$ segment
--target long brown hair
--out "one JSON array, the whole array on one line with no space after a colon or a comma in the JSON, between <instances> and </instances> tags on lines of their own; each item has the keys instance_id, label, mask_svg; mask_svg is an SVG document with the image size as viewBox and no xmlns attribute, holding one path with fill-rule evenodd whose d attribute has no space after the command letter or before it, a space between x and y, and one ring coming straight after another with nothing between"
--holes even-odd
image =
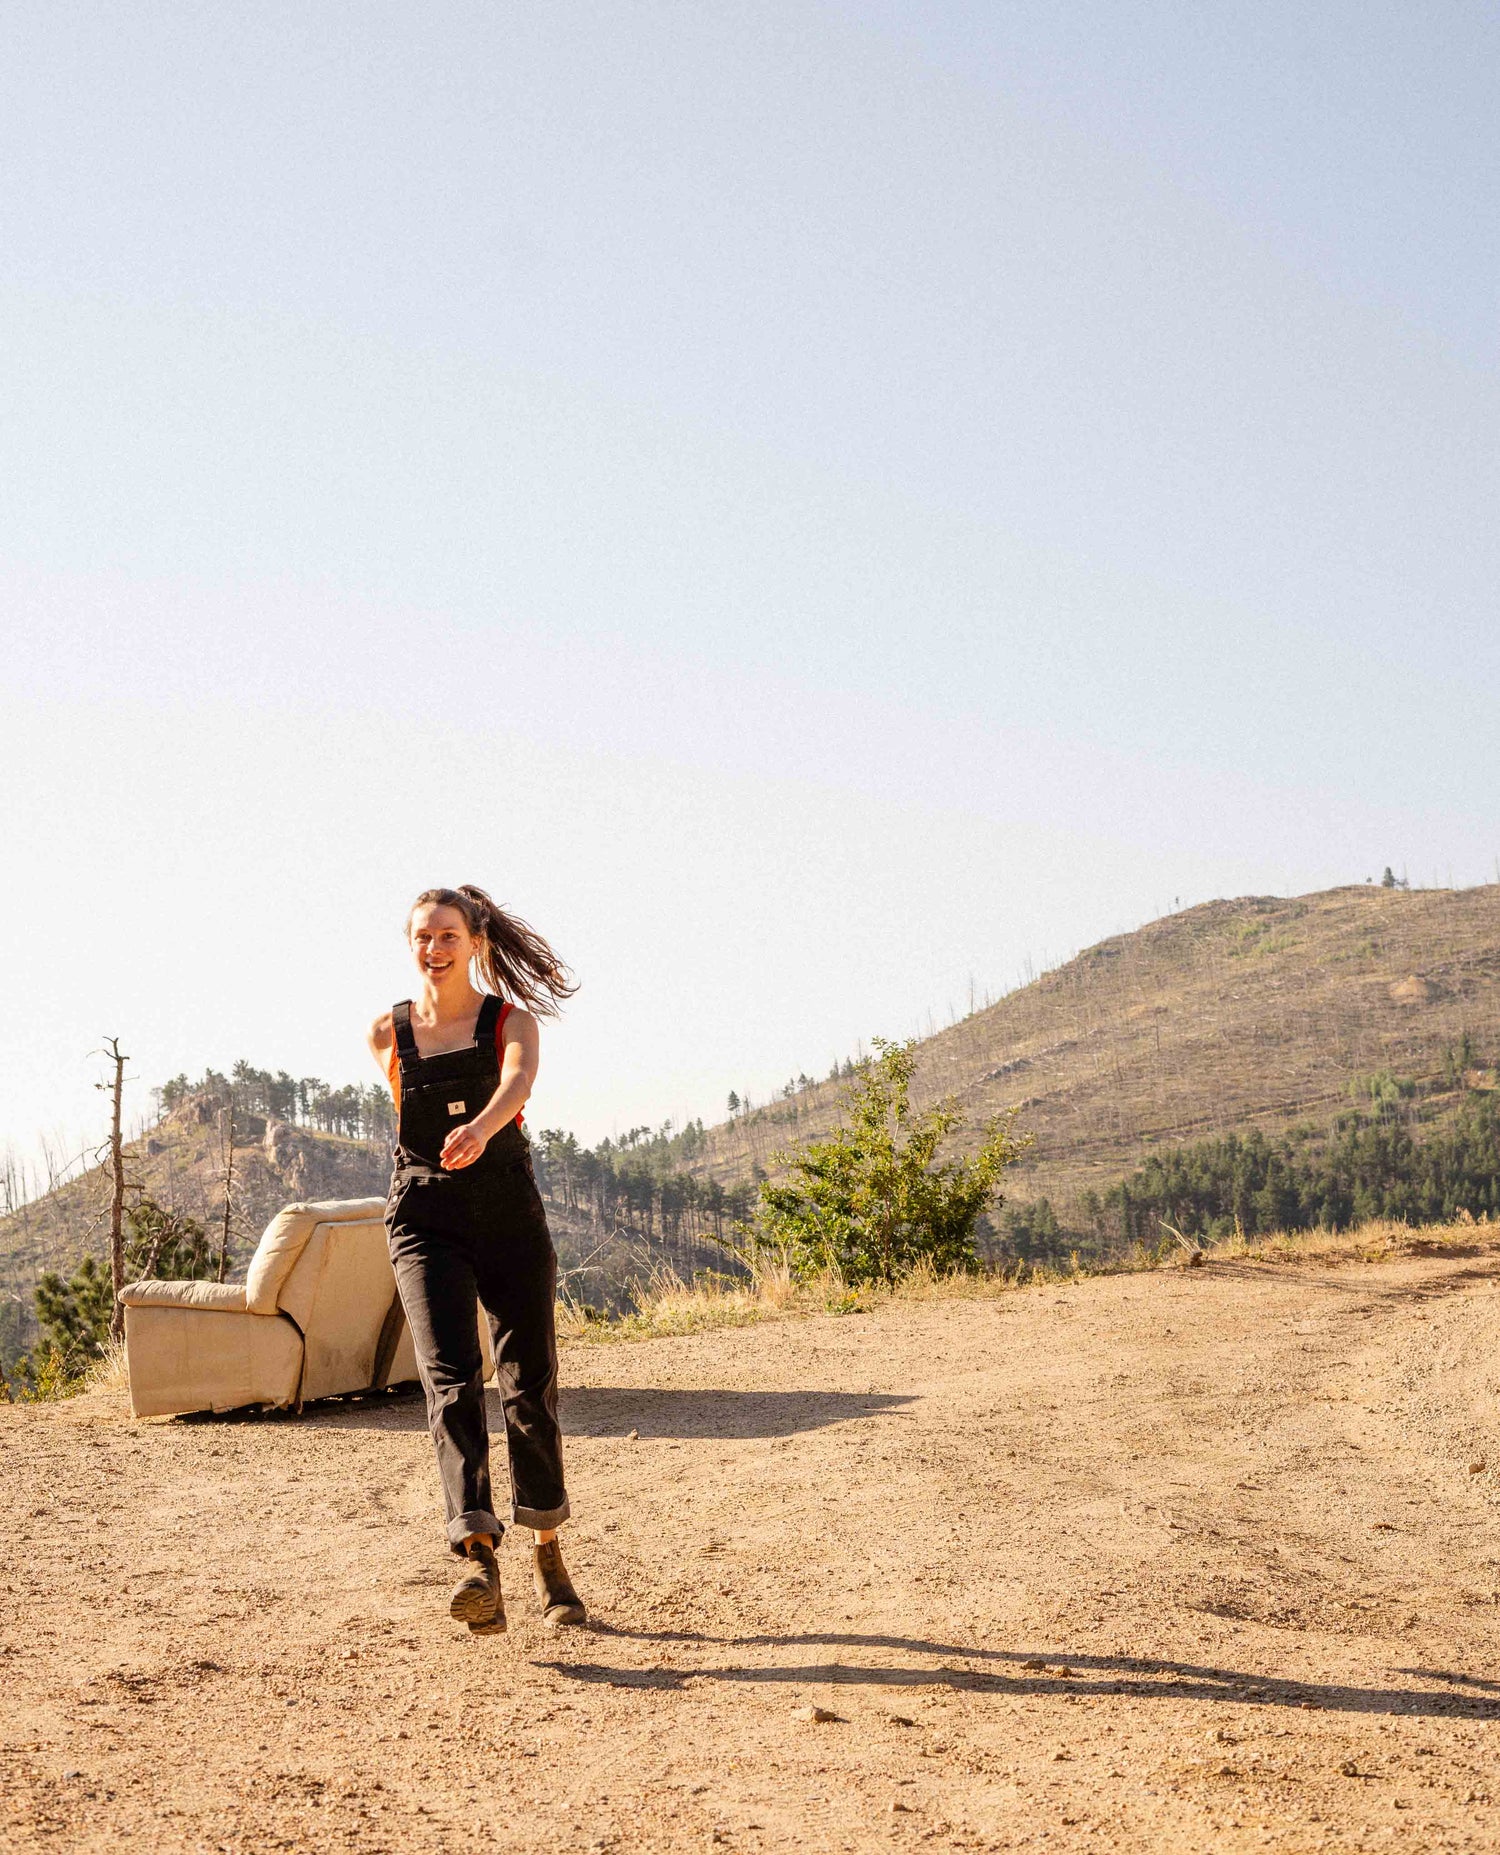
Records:
<instances>
[{"instance_id":1,"label":"long brown hair","mask_svg":"<svg viewBox=\"0 0 1500 1855\"><path fill-rule=\"evenodd\" d=\"M546 941L524 921L500 907L483 888L467 884L455 888L429 888L416 898L408 915L408 926L417 906L442 905L458 909L478 946L475 961L482 984L490 990L526 1006L541 1016L557 1016L560 1002L577 990L577 982Z\"/></svg>"}]
</instances>

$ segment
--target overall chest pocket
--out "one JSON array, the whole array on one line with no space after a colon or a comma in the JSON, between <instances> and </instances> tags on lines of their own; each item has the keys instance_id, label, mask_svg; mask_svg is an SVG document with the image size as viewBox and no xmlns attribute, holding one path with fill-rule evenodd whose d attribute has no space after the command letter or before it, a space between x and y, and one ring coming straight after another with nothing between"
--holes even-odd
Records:
<instances>
[{"instance_id":1,"label":"overall chest pocket","mask_svg":"<svg viewBox=\"0 0 1500 1855\"><path fill-rule=\"evenodd\" d=\"M493 1054L473 1048L424 1059L403 1070L398 1140L405 1152L433 1166L438 1166L444 1141L452 1130L478 1116L498 1085L498 1064Z\"/></svg>"}]
</instances>

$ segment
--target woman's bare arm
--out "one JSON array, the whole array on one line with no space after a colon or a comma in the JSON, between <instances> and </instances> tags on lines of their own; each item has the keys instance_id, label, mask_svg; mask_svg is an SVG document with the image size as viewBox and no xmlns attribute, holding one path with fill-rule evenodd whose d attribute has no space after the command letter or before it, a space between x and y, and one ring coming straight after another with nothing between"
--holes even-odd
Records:
<instances>
[{"instance_id":1,"label":"woman's bare arm","mask_svg":"<svg viewBox=\"0 0 1500 1855\"><path fill-rule=\"evenodd\" d=\"M367 1044L388 1088L390 1087L390 1080L388 1060L393 1038L392 1014L387 1010L374 1021L367 1035Z\"/></svg>"}]
</instances>

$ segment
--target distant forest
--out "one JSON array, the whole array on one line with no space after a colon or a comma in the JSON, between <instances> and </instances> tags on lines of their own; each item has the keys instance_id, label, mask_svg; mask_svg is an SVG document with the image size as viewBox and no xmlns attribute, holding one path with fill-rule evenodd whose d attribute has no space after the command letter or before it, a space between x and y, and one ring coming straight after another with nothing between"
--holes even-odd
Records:
<instances>
[{"instance_id":1,"label":"distant forest","mask_svg":"<svg viewBox=\"0 0 1500 1855\"><path fill-rule=\"evenodd\" d=\"M154 1091L161 1113L170 1113L189 1100L232 1108L238 1119L275 1120L353 1139L385 1143L395 1139L394 1113L390 1095L380 1084L334 1086L317 1077L294 1077L283 1069L273 1072L239 1060L226 1075L209 1067L195 1080L183 1072ZM664 1182L683 1161L693 1159L706 1145L702 1119L675 1133L670 1121L657 1131L643 1124L592 1149L580 1148L572 1135L556 1130L540 1135L543 1151L555 1146L563 1203L585 1211L596 1204L602 1217L618 1201L652 1224L659 1214L669 1222L700 1209L708 1220L724 1215L724 1206L710 1189L701 1199L678 1184L668 1189L666 1206L658 1211L648 1200L644 1181ZM817 1082L804 1073L792 1079L765 1104L757 1106L747 1094L730 1091L727 1101L729 1116L795 1123L795 1115L784 1107ZM850 1079L864 1066L864 1057L834 1063L827 1080Z\"/></svg>"},{"instance_id":2,"label":"distant forest","mask_svg":"<svg viewBox=\"0 0 1500 1855\"><path fill-rule=\"evenodd\" d=\"M729 1187L686 1170L682 1165L702 1152L707 1140L701 1119L674 1133L670 1121L657 1131L639 1127L617 1140L607 1138L592 1149L583 1147L571 1133L552 1128L533 1135L536 1177L544 1197L583 1217L597 1230L624 1229L674 1251L682 1245L723 1238L729 1225L749 1216L758 1188L758 1177Z\"/></svg>"},{"instance_id":3,"label":"distant forest","mask_svg":"<svg viewBox=\"0 0 1500 1855\"><path fill-rule=\"evenodd\" d=\"M535 1170L543 1197L579 1216L600 1233L622 1230L675 1252L689 1245L723 1236L728 1224L749 1214L758 1180L728 1188L685 1170L707 1145L701 1118L678 1130L670 1121L657 1129L642 1125L590 1148L562 1129L531 1130ZM394 1116L389 1094L377 1084L332 1086L318 1078L297 1078L282 1070L259 1069L242 1059L226 1075L210 1068L195 1080L180 1074L156 1091L163 1114L197 1102L211 1112L231 1106L242 1127L276 1120L382 1146L394 1140Z\"/></svg>"},{"instance_id":4,"label":"distant forest","mask_svg":"<svg viewBox=\"0 0 1500 1855\"><path fill-rule=\"evenodd\" d=\"M1061 1216L1046 1198L1007 1209L1001 1219L1001 1236L1018 1256L1036 1260L1075 1249L1096 1255L1159 1242L1164 1234L1211 1240L1283 1230L1350 1227L1377 1217L1420 1224L1450 1221L1461 1215L1500 1217L1500 1094L1467 1039L1447 1052L1440 1075L1421 1080L1381 1072L1350 1083L1351 1107L1322 1131L1304 1124L1275 1139L1257 1130L1185 1144L1149 1156L1133 1174L1101 1193L1086 1192Z\"/></svg>"}]
</instances>

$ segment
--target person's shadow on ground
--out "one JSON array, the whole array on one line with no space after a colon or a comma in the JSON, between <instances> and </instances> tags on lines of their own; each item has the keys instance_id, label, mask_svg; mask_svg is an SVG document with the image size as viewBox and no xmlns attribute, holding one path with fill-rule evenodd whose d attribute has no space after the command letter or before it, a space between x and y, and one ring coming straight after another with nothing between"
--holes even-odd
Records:
<instances>
[{"instance_id":1,"label":"person's shadow on ground","mask_svg":"<svg viewBox=\"0 0 1500 1855\"><path fill-rule=\"evenodd\" d=\"M538 1665L583 1683L624 1688L684 1688L695 1682L941 1689L1010 1696L1131 1694L1141 1697L1424 1717L1493 1718L1500 1714L1500 1683L1449 1671L1412 1668L1392 1671L1425 1683L1443 1682L1447 1688L1382 1686L1297 1682L1224 1668L1157 1659L999 1649L879 1635L840 1633L722 1637L687 1631L630 1630L594 1622L592 1636L635 1641L669 1651L673 1646L748 1649L817 1647L836 1650L879 1649L911 1657L952 1657L988 1665L979 1669L901 1661L872 1664L827 1660L764 1665L722 1661L718 1665L646 1668L569 1660L541 1661Z\"/></svg>"},{"instance_id":2,"label":"person's shadow on ground","mask_svg":"<svg viewBox=\"0 0 1500 1855\"><path fill-rule=\"evenodd\" d=\"M913 1401L911 1394L854 1393L797 1389L762 1391L571 1388L561 1392L560 1411L565 1434L580 1436L624 1435L634 1428L640 1437L680 1440L785 1437L856 1419L894 1413Z\"/></svg>"}]
</instances>

